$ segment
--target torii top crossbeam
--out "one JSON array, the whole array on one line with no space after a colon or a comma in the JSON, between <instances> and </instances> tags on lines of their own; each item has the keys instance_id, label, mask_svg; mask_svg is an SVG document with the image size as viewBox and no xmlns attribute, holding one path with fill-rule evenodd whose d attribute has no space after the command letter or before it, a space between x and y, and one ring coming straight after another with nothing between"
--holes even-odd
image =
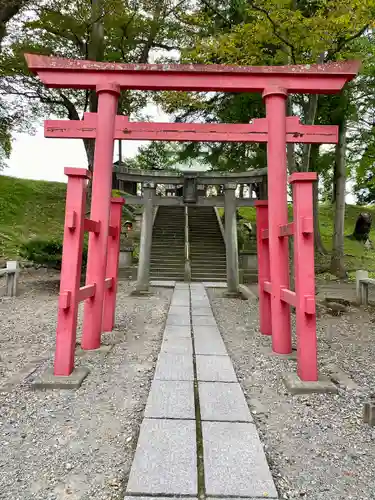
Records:
<instances>
[{"instance_id":1,"label":"torii top crossbeam","mask_svg":"<svg viewBox=\"0 0 375 500\"><path fill-rule=\"evenodd\" d=\"M121 88L126 89L153 90L204 91L243 92L263 92L265 88L275 85L283 88L290 93L304 93L321 94L336 93L340 91L346 82L354 78L360 68L360 62L356 61L336 62L327 64L284 66L236 67L217 65L138 64L128 64L75 60L30 54L25 54L26 60L30 70L38 74L44 84L49 87L62 88L93 89L102 84L107 84L110 80Z\"/></svg>"}]
</instances>

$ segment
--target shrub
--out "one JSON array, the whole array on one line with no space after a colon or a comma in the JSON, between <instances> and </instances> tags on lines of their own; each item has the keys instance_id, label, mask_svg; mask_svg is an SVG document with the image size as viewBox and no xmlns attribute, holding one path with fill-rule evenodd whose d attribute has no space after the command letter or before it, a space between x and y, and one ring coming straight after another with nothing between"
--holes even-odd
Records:
<instances>
[{"instance_id":1,"label":"shrub","mask_svg":"<svg viewBox=\"0 0 375 500\"><path fill-rule=\"evenodd\" d=\"M62 240L56 239L45 240L40 238L33 238L21 245L20 251L20 255L27 260L35 263L36 264L44 265L52 268L61 269L62 253L62 246L63 248ZM85 243L83 250L83 265L86 266L87 256L87 246Z\"/></svg>"}]
</instances>

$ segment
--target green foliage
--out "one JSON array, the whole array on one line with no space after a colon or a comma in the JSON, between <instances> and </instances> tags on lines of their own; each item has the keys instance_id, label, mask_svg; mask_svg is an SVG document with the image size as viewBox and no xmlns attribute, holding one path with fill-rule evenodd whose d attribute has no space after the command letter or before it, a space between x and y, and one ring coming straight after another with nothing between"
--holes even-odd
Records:
<instances>
[{"instance_id":1,"label":"green foliage","mask_svg":"<svg viewBox=\"0 0 375 500\"><path fill-rule=\"evenodd\" d=\"M374 90L368 92L369 80L374 81L375 71L369 76L369 67L374 65L373 21L375 14L375 0L322 0L293 2L289 0L231 0L227 2L200 2L193 16L186 15L184 21L187 26L195 25L194 44L182 51L181 62L211 64L250 65L306 64L354 58L361 58L364 63L363 76L352 86L346 98L331 96L319 97L315 114L313 99L307 96L290 96L290 108L307 123L337 123L337 113L343 113L350 120L349 129L350 145L355 148L355 165L351 160L348 165L349 173L356 168L364 146L362 140L364 128L362 122L360 127L356 126L359 116L359 104L364 109L369 109L369 99L373 100ZM260 96L252 94L212 94L165 92L158 95L158 101L167 112L174 113L180 121L201 120L212 122L236 122L245 123L254 118L264 116L265 110ZM223 170L247 169L265 166L265 147L251 144L212 144L203 146L209 152L208 161L213 168ZM321 165L323 175L327 173L325 181L332 184L334 164L334 156L329 154ZM304 168L309 150L306 146L295 146L296 169ZM185 152L190 155L197 155L202 150L202 144L187 145ZM361 86L361 95L358 94L358 81ZM371 143L368 137L366 144Z\"/></svg>"},{"instance_id":2,"label":"green foliage","mask_svg":"<svg viewBox=\"0 0 375 500\"><path fill-rule=\"evenodd\" d=\"M34 238L22 244L20 248L20 256L24 259L37 264L44 265L55 268L61 268L62 250L62 240L47 240L39 238Z\"/></svg>"},{"instance_id":3,"label":"green foliage","mask_svg":"<svg viewBox=\"0 0 375 500\"><path fill-rule=\"evenodd\" d=\"M8 35L4 40L3 49L0 55L0 103L7 99L7 105L13 108L19 108L25 123L51 115L77 120L81 118L84 111L96 111L96 98L93 92L67 89L47 89L37 77L28 71L23 54L27 52L70 58L129 63L147 63L154 49L162 49L167 52L179 48L179 44L187 36L179 29L177 16L189 7L189 0L182 3L177 0L144 0L125 2L121 0L99 0L95 2L88 0L46 0L42 2L31 2L28 8L28 15L20 17L17 22L8 26ZM147 93L139 91L125 91L121 93L118 110L120 114L139 116L140 112L148 102ZM92 163L92 141L85 140L85 145L89 163Z\"/></svg>"},{"instance_id":4,"label":"green foliage","mask_svg":"<svg viewBox=\"0 0 375 500\"><path fill-rule=\"evenodd\" d=\"M179 147L174 144L154 141L145 146L141 146L138 151L136 157L127 161L129 168L145 170L157 170L161 169L166 170L172 170L179 159Z\"/></svg>"},{"instance_id":5,"label":"green foliage","mask_svg":"<svg viewBox=\"0 0 375 500\"><path fill-rule=\"evenodd\" d=\"M62 239L52 239L34 238L22 244L20 248L20 256L27 260L36 264L44 265L52 268L61 269L63 244ZM83 248L82 259L82 265L85 266L87 262L87 244L85 244Z\"/></svg>"},{"instance_id":6,"label":"green foliage","mask_svg":"<svg viewBox=\"0 0 375 500\"><path fill-rule=\"evenodd\" d=\"M63 235L63 227L65 206L66 184L13 178L0 175L0 259L17 259L19 255L19 250L22 244L30 239L38 238L50 240L61 239Z\"/></svg>"}]
</instances>

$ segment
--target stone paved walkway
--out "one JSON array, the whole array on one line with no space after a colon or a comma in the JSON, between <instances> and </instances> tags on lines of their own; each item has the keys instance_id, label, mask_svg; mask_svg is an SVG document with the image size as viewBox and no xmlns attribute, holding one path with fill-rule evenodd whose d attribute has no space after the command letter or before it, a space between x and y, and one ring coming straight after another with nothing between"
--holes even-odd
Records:
<instances>
[{"instance_id":1,"label":"stone paved walkway","mask_svg":"<svg viewBox=\"0 0 375 500\"><path fill-rule=\"evenodd\" d=\"M212 312L209 300L203 284L189 284L176 283L164 332L163 341L146 407L126 492L126 500L156 497L208 497L261 499L278 497L258 434Z\"/></svg>"}]
</instances>

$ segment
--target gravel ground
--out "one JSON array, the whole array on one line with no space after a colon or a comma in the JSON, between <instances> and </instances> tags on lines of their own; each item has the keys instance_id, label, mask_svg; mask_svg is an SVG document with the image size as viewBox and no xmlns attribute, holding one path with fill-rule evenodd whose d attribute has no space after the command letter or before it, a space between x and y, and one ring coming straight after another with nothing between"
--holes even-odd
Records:
<instances>
[{"instance_id":1,"label":"gravel ground","mask_svg":"<svg viewBox=\"0 0 375 500\"><path fill-rule=\"evenodd\" d=\"M260 334L258 328L258 311L256 302L222 298L222 291L217 289L209 292L215 316L257 424L280 495L282 499L302 498L310 500L366 500L375 499L375 430L362 422L362 405L375 390L375 329L373 313L354 309L342 317L322 316L318 321L319 363L321 373L327 373L325 366L330 363L335 363L359 385L359 390L346 390L340 387L337 395L292 396L287 393L281 379L282 372L296 371L296 362L265 355L263 350L271 345L271 339Z\"/></svg>"},{"instance_id":2,"label":"gravel ground","mask_svg":"<svg viewBox=\"0 0 375 500\"><path fill-rule=\"evenodd\" d=\"M118 342L108 355L88 354L77 358L77 365L87 366L91 372L79 390L75 391L56 390L35 392L30 389L30 380L51 363L51 357L40 366L37 372L10 393L0 393L0 498L6 500L105 500L122 500L136 444L139 427L153 374L167 311L172 291L163 289L154 290L154 295L146 298L128 296L132 286L128 283L120 283L118 297L116 333L107 336L106 341L113 340ZM0 381L2 382L34 358L53 347L56 322L56 280L34 282L16 299L0 299L0 346L1 366Z\"/></svg>"}]
</instances>

